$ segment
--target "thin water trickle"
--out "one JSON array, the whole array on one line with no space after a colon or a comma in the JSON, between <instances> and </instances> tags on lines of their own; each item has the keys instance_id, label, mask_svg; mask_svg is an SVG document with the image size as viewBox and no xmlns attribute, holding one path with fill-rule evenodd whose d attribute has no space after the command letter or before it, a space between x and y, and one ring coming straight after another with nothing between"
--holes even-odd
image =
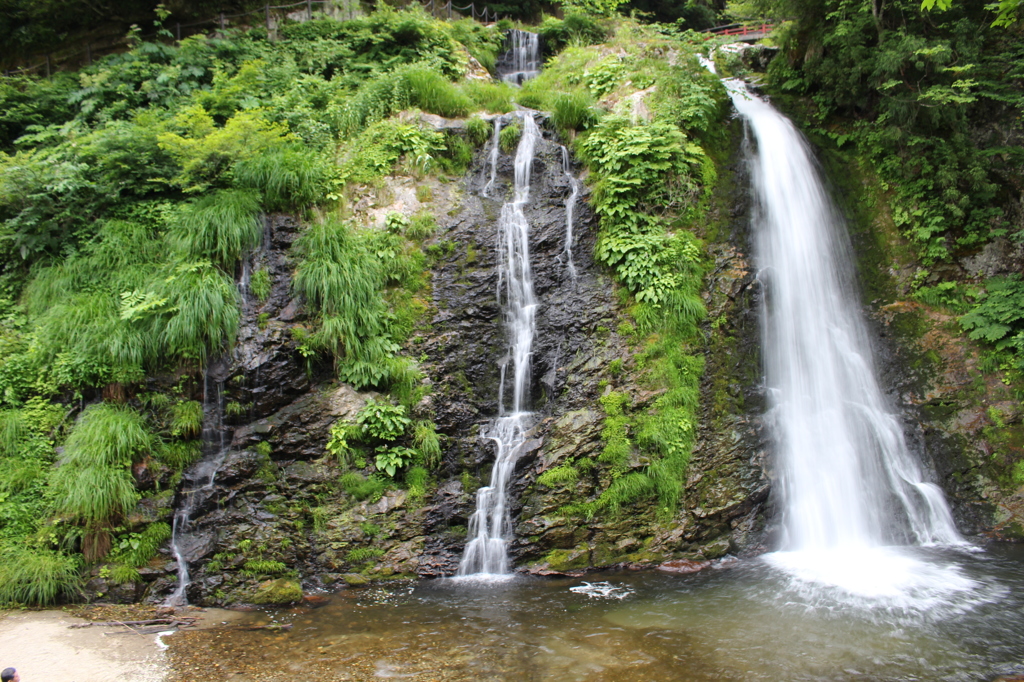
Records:
<instances>
[{"instance_id":1,"label":"thin water trickle","mask_svg":"<svg viewBox=\"0 0 1024 682\"><path fill-rule=\"evenodd\" d=\"M571 194L565 201L566 217L566 231L564 253L567 261L566 266L571 278L574 282L577 278L577 271L574 264L572 254L574 219L575 209L580 189L580 182L572 173L570 158L568 151L565 146L561 146L563 166L563 172L571 186Z\"/></svg>"},{"instance_id":2,"label":"thin water trickle","mask_svg":"<svg viewBox=\"0 0 1024 682\"><path fill-rule=\"evenodd\" d=\"M490 193L493 189L496 180L497 168L497 164L500 148L501 117L497 117L494 121L494 126L489 156L490 174L489 179L482 192L483 197L490 197Z\"/></svg>"},{"instance_id":3,"label":"thin water trickle","mask_svg":"<svg viewBox=\"0 0 1024 682\"><path fill-rule=\"evenodd\" d=\"M532 414L528 412L532 349L536 330L537 302L534 293L529 248L529 225L523 210L529 199L531 169L540 132L531 114L524 114L522 135L516 152L513 199L502 206L498 227L499 270L497 300L502 307L509 346L507 355L501 360L499 391L499 415L484 435L495 444L497 452L490 483L477 491L476 509L469 522L466 547L458 572L459 576L484 574L503 575L508 573L507 544L513 533L507 507L507 490L510 478L531 426ZM510 410L505 405L505 386L508 376L511 363L512 399ZM499 132L496 124L495 140Z\"/></svg>"},{"instance_id":4,"label":"thin water trickle","mask_svg":"<svg viewBox=\"0 0 1024 682\"><path fill-rule=\"evenodd\" d=\"M940 489L925 479L918 460L908 449L898 417L890 409L878 383L868 335L859 304L848 238L843 220L827 195L808 145L790 121L736 80L725 83L752 136L747 151L754 197L753 231L759 276L764 291L762 344L769 401L768 419L775 437L784 529L783 551L767 558L771 564L810 582L837 586L866 598L896 599L919 593L956 592L972 587L955 566L925 566L898 547L918 545L964 545Z\"/></svg>"},{"instance_id":5,"label":"thin water trickle","mask_svg":"<svg viewBox=\"0 0 1024 682\"><path fill-rule=\"evenodd\" d=\"M170 550L177 564L178 578L176 589L165 601L165 606L182 606L188 603L186 593L190 580L187 551L192 516L213 489L217 473L223 464L227 453L226 431L224 423L223 381L216 381L216 399L211 401L209 370L204 374L202 439L203 445L203 458L190 468L186 474L188 488L182 491L180 504L173 517Z\"/></svg>"},{"instance_id":6,"label":"thin water trickle","mask_svg":"<svg viewBox=\"0 0 1024 682\"><path fill-rule=\"evenodd\" d=\"M507 32L506 43L508 49L502 56L498 68L499 73L503 81L512 84L518 85L537 76L540 72L541 67L540 56L540 42L538 34L528 32L516 29Z\"/></svg>"}]
</instances>

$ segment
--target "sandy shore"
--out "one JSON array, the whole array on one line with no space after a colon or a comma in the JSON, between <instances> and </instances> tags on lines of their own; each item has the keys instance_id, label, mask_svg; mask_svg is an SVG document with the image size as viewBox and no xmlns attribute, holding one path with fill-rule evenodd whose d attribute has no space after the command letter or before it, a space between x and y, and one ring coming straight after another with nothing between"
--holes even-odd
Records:
<instances>
[{"instance_id":1,"label":"sandy shore","mask_svg":"<svg viewBox=\"0 0 1024 682\"><path fill-rule=\"evenodd\" d=\"M11 666L17 668L23 682L163 682L168 678L169 667L163 644L156 635L115 632L116 628L94 626L80 629L70 629L68 625L88 622L58 610L40 611L14 611L0 612L0 668ZM201 617L200 626L210 626L238 616L234 613L211 610L191 614ZM170 640L174 635L165 637Z\"/></svg>"}]
</instances>

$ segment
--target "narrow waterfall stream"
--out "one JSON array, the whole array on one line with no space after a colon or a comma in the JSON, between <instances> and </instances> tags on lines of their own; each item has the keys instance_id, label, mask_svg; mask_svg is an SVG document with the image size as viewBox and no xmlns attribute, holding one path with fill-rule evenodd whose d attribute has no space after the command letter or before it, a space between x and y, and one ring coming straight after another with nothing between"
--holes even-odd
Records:
<instances>
[{"instance_id":1,"label":"narrow waterfall stream","mask_svg":"<svg viewBox=\"0 0 1024 682\"><path fill-rule=\"evenodd\" d=\"M523 131L515 156L513 199L502 206L498 228L499 275L497 298L503 310L509 353L500 361L499 414L484 436L496 444L497 452L490 483L477 491L475 511L469 522L466 548L458 570L460 576L479 574L507 574L509 570L507 551L511 528L507 507L507 488L522 446L526 441L532 415L528 412L532 349L536 330L537 302L534 293L529 248L529 224L523 212L530 194L530 177L536 146L540 133L531 114L522 115ZM512 393L510 409L506 409L506 390L510 380Z\"/></svg>"},{"instance_id":2,"label":"narrow waterfall stream","mask_svg":"<svg viewBox=\"0 0 1024 682\"><path fill-rule=\"evenodd\" d=\"M908 449L897 415L892 413L877 382L869 339L859 304L846 227L823 186L807 144L790 121L736 80L726 84L751 134L748 155L754 199L753 233L760 278L765 293L762 328L764 363L769 402L768 421L775 435L779 493L783 502L783 551L770 556L770 562L808 581L833 585L860 597L910 598L921 592L970 589L971 583L956 572L917 562L899 550L898 546L964 545L940 489L925 480L916 457Z\"/></svg>"},{"instance_id":3,"label":"narrow waterfall stream","mask_svg":"<svg viewBox=\"0 0 1024 682\"><path fill-rule=\"evenodd\" d=\"M184 477L186 483L179 495L180 500L173 518L170 548L178 568L178 581L176 589L163 603L167 606L182 606L188 603L186 591L190 582L190 576L188 564L190 553L190 525L193 515L212 493L216 475L223 463L228 450L229 441L224 423L223 382L217 381L213 382L215 392L211 397L211 381L208 368L204 375L203 414L203 428L202 432L203 458L186 471Z\"/></svg>"},{"instance_id":4,"label":"narrow waterfall stream","mask_svg":"<svg viewBox=\"0 0 1024 682\"><path fill-rule=\"evenodd\" d=\"M572 249L574 236L573 232L575 211L580 189L580 182L572 173L569 152L565 146L561 146L563 166L563 172L571 186L571 195L565 200L566 221L565 246L563 252L566 259L566 266L571 279L575 282L577 275L577 271L573 261Z\"/></svg>"}]
</instances>

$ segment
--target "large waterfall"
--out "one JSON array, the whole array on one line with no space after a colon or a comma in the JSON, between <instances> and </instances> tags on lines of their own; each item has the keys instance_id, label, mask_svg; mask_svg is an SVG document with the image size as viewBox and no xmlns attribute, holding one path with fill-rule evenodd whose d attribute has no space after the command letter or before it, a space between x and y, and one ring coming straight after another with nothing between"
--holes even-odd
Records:
<instances>
[{"instance_id":1,"label":"large waterfall","mask_svg":"<svg viewBox=\"0 0 1024 682\"><path fill-rule=\"evenodd\" d=\"M753 233L760 280L764 288L763 351L770 410L767 417L776 441L778 486L783 504L783 551L769 559L800 576L863 593L899 591L908 579L917 587L927 569L910 567L893 546L963 544L940 489L925 480L918 462L907 447L899 420L890 410L877 381L866 326L860 310L845 226L820 180L807 144L789 120L736 81L728 83L734 103L753 136L748 155L754 196Z\"/></svg>"},{"instance_id":2,"label":"large waterfall","mask_svg":"<svg viewBox=\"0 0 1024 682\"><path fill-rule=\"evenodd\" d=\"M536 146L540 133L531 114L522 115L523 129L515 158L513 199L502 206L498 228L499 276L497 296L502 307L509 345L507 355L500 361L499 414L485 435L497 448L490 484L477 490L476 509L470 520L467 537L468 541L457 575L508 573L507 544L511 535L511 523L507 508L507 490L509 481L529 429L532 415L528 412L532 349L536 328L537 301L534 294L529 249L529 225L523 210L529 198L531 172ZM506 409L508 383L512 392L510 409Z\"/></svg>"}]
</instances>

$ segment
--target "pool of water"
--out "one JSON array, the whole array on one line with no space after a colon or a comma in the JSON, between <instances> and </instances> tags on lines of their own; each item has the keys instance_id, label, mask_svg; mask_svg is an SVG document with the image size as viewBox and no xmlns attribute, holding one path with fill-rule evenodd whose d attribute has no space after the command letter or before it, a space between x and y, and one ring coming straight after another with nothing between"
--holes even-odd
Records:
<instances>
[{"instance_id":1,"label":"pool of water","mask_svg":"<svg viewBox=\"0 0 1024 682\"><path fill-rule=\"evenodd\" d=\"M804 572L777 555L729 563L692 575L671 575L653 571L601 573L583 579L518 577L503 581L441 580L344 590L332 595L322 608L257 611L221 630L177 634L167 639L179 679L229 680L246 679L364 680L397 678L415 680L619 681L652 680L988 680L1024 671L1024 547L996 546L983 551L939 549L903 550L902 569L924 566L930 573L920 582L909 575L900 594L870 589L831 587ZM239 626L273 623L292 624L288 631L242 630Z\"/></svg>"}]
</instances>

